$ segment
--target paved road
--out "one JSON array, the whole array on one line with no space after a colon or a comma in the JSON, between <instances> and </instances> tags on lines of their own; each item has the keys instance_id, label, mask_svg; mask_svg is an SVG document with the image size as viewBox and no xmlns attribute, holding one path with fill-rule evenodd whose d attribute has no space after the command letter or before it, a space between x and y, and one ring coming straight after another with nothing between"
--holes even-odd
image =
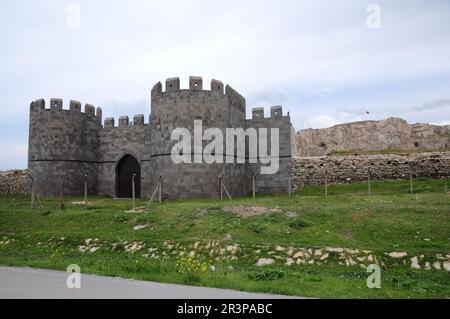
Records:
<instances>
[{"instance_id":1,"label":"paved road","mask_svg":"<svg viewBox=\"0 0 450 319\"><path fill-rule=\"evenodd\" d=\"M234 298L239 299L244 298L255 299L278 298L290 298L285 296L259 293L250 293L226 289L199 287L151 282L109 277L81 274L81 289L69 289L66 285L66 280L69 274L65 272L27 268L5 267L0 267L0 298L4 299L17 298L117 298L154 298L161 299L165 298L182 299L225 299Z\"/></svg>"}]
</instances>

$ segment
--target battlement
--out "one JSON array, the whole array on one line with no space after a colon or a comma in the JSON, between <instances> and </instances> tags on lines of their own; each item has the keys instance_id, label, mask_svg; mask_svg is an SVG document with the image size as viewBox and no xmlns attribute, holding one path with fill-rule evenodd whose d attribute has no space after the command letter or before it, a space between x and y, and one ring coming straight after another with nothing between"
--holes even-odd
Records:
<instances>
[{"instance_id":1,"label":"battlement","mask_svg":"<svg viewBox=\"0 0 450 319\"><path fill-rule=\"evenodd\" d=\"M205 90L203 87L203 81L202 77L196 76L189 76L189 85L188 89L181 89L179 77L174 77L166 79L165 84L165 91L163 91L162 84L161 82L157 82L153 87L151 91L151 97L163 94L167 92L186 91L186 90L195 91L205 91L218 92L222 94L236 94L243 98L240 94L233 90L227 84L226 88L223 83L219 80L213 79L210 84L210 90Z\"/></svg>"},{"instance_id":2,"label":"battlement","mask_svg":"<svg viewBox=\"0 0 450 319\"><path fill-rule=\"evenodd\" d=\"M276 106L271 106L270 109L270 117L266 117L269 118L281 118L283 117L282 106L278 105ZM252 108L252 120L261 120L265 118L264 113L264 107L258 107L256 108Z\"/></svg>"},{"instance_id":3,"label":"battlement","mask_svg":"<svg viewBox=\"0 0 450 319\"><path fill-rule=\"evenodd\" d=\"M38 99L30 103L30 112L38 112L51 110L54 111L67 111L75 113L86 114L88 117L97 119L98 123L102 121L102 109L99 107L95 108L95 106L90 104L85 104L84 113L82 113L81 108L81 102L74 100L70 100L69 105L69 109L63 109L63 100L59 98L50 98L49 108L46 108L44 99Z\"/></svg>"},{"instance_id":4,"label":"battlement","mask_svg":"<svg viewBox=\"0 0 450 319\"><path fill-rule=\"evenodd\" d=\"M142 114L137 114L133 116L133 121L130 121L129 117L127 116L120 116L118 122L118 126L119 128L135 126L141 126L145 125L144 119L144 115ZM115 119L112 117L107 117L109 118L105 118L103 127L106 128L115 128Z\"/></svg>"}]
</instances>

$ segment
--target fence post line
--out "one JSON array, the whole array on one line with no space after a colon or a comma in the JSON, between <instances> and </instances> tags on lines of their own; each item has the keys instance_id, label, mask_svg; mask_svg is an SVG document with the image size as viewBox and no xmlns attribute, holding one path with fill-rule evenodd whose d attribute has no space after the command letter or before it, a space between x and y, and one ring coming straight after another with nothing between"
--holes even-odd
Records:
<instances>
[{"instance_id":1,"label":"fence post line","mask_svg":"<svg viewBox=\"0 0 450 319\"><path fill-rule=\"evenodd\" d=\"M252 176L252 189L253 191L252 195L254 196L251 197L255 198L256 190L256 174L255 172Z\"/></svg>"},{"instance_id":2,"label":"fence post line","mask_svg":"<svg viewBox=\"0 0 450 319\"><path fill-rule=\"evenodd\" d=\"M59 187L60 197L60 209L63 210L65 209L64 203L63 192L63 182L61 179Z\"/></svg>"},{"instance_id":3,"label":"fence post line","mask_svg":"<svg viewBox=\"0 0 450 319\"><path fill-rule=\"evenodd\" d=\"M409 182L410 194L413 194L413 178L412 173L411 162L409 162Z\"/></svg>"},{"instance_id":4,"label":"fence post line","mask_svg":"<svg viewBox=\"0 0 450 319\"><path fill-rule=\"evenodd\" d=\"M34 196L35 190L34 180L31 175L30 177L31 183L31 209L34 209L34 205L35 195Z\"/></svg>"},{"instance_id":5,"label":"fence post line","mask_svg":"<svg viewBox=\"0 0 450 319\"><path fill-rule=\"evenodd\" d=\"M219 176L219 180L220 194L220 199L222 202L223 198L223 191L222 180L222 176Z\"/></svg>"},{"instance_id":6,"label":"fence post line","mask_svg":"<svg viewBox=\"0 0 450 319\"><path fill-rule=\"evenodd\" d=\"M85 208L87 208L87 173L85 173L84 176L84 196Z\"/></svg>"},{"instance_id":7,"label":"fence post line","mask_svg":"<svg viewBox=\"0 0 450 319\"><path fill-rule=\"evenodd\" d=\"M159 175L159 202L161 205L162 199L162 175Z\"/></svg>"},{"instance_id":8,"label":"fence post line","mask_svg":"<svg viewBox=\"0 0 450 319\"><path fill-rule=\"evenodd\" d=\"M135 210L135 178L136 174L134 173L132 177L132 206L133 204L132 209Z\"/></svg>"},{"instance_id":9,"label":"fence post line","mask_svg":"<svg viewBox=\"0 0 450 319\"><path fill-rule=\"evenodd\" d=\"M288 183L288 196L291 197L291 179L289 176Z\"/></svg>"}]
</instances>

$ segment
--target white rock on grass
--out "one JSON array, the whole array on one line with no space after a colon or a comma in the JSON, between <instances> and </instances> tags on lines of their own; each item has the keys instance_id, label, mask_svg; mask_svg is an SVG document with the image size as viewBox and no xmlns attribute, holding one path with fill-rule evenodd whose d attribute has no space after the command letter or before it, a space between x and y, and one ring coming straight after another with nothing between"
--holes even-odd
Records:
<instances>
[{"instance_id":1,"label":"white rock on grass","mask_svg":"<svg viewBox=\"0 0 450 319\"><path fill-rule=\"evenodd\" d=\"M419 269L421 268L419 262L418 258L419 257L415 256L410 259L411 261L411 268L414 269Z\"/></svg>"},{"instance_id":2,"label":"white rock on grass","mask_svg":"<svg viewBox=\"0 0 450 319\"><path fill-rule=\"evenodd\" d=\"M304 253L302 252L298 252L294 254L293 258L296 258L294 259L301 257L305 256L304 255Z\"/></svg>"},{"instance_id":3,"label":"white rock on grass","mask_svg":"<svg viewBox=\"0 0 450 319\"><path fill-rule=\"evenodd\" d=\"M441 265L439 261L435 261L433 264L433 268L437 270L441 270Z\"/></svg>"},{"instance_id":4,"label":"white rock on grass","mask_svg":"<svg viewBox=\"0 0 450 319\"><path fill-rule=\"evenodd\" d=\"M274 259L270 258L259 258L256 264L256 266L262 266L269 265L274 263Z\"/></svg>"},{"instance_id":5,"label":"white rock on grass","mask_svg":"<svg viewBox=\"0 0 450 319\"><path fill-rule=\"evenodd\" d=\"M327 253L323 255L320 257L321 262L322 261L325 260L329 257L329 254Z\"/></svg>"},{"instance_id":6,"label":"white rock on grass","mask_svg":"<svg viewBox=\"0 0 450 319\"><path fill-rule=\"evenodd\" d=\"M293 264L294 264L294 259L290 258L286 258L286 262L285 265L289 266Z\"/></svg>"},{"instance_id":7,"label":"white rock on grass","mask_svg":"<svg viewBox=\"0 0 450 319\"><path fill-rule=\"evenodd\" d=\"M340 253L344 252L344 248L338 247L328 247L324 249L328 252L330 252Z\"/></svg>"},{"instance_id":8,"label":"white rock on grass","mask_svg":"<svg viewBox=\"0 0 450 319\"><path fill-rule=\"evenodd\" d=\"M407 253L405 252L392 252L387 254L389 255L389 256L393 258L401 258L407 256Z\"/></svg>"},{"instance_id":9,"label":"white rock on grass","mask_svg":"<svg viewBox=\"0 0 450 319\"><path fill-rule=\"evenodd\" d=\"M431 266L430 262L426 262L424 268L426 270L431 270Z\"/></svg>"},{"instance_id":10,"label":"white rock on grass","mask_svg":"<svg viewBox=\"0 0 450 319\"><path fill-rule=\"evenodd\" d=\"M147 225L149 224L144 224L142 225L137 225L133 226L133 230L136 230L134 231L138 230L143 229L149 226Z\"/></svg>"},{"instance_id":11,"label":"white rock on grass","mask_svg":"<svg viewBox=\"0 0 450 319\"><path fill-rule=\"evenodd\" d=\"M445 261L443 264L443 268L448 272L450 272L450 261Z\"/></svg>"}]
</instances>

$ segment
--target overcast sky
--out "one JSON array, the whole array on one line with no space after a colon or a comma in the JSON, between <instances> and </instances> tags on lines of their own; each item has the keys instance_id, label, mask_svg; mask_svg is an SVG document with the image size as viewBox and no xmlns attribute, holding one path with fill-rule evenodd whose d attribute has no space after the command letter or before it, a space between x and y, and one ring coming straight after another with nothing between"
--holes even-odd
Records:
<instances>
[{"instance_id":1,"label":"overcast sky","mask_svg":"<svg viewBox=\"0 0 450 319\"><path fill-rule=\"evenodd\" d=\"M0 78L1 105L0 128L0 169L25 168L27 155L29 103L34 99L57 97L63 98L66 109L71 98L103 107L103 117L144 113L148 121L150 88L157 82L179 75L182 88L187 88L189 75L203 76L207 88L212 77L228 83L246 98L248 117L252 107L266 106L282 104L285 112L289 111L296 129L325 127L349 121L399 116L410 122L450 123L450 0L397 1L260 1L110 1L33 1L1 0L0 5ZM378 4L381 9L380 28L373 28L374 10L367 10L370 3Z\"/></svg>"}]
</instances>

